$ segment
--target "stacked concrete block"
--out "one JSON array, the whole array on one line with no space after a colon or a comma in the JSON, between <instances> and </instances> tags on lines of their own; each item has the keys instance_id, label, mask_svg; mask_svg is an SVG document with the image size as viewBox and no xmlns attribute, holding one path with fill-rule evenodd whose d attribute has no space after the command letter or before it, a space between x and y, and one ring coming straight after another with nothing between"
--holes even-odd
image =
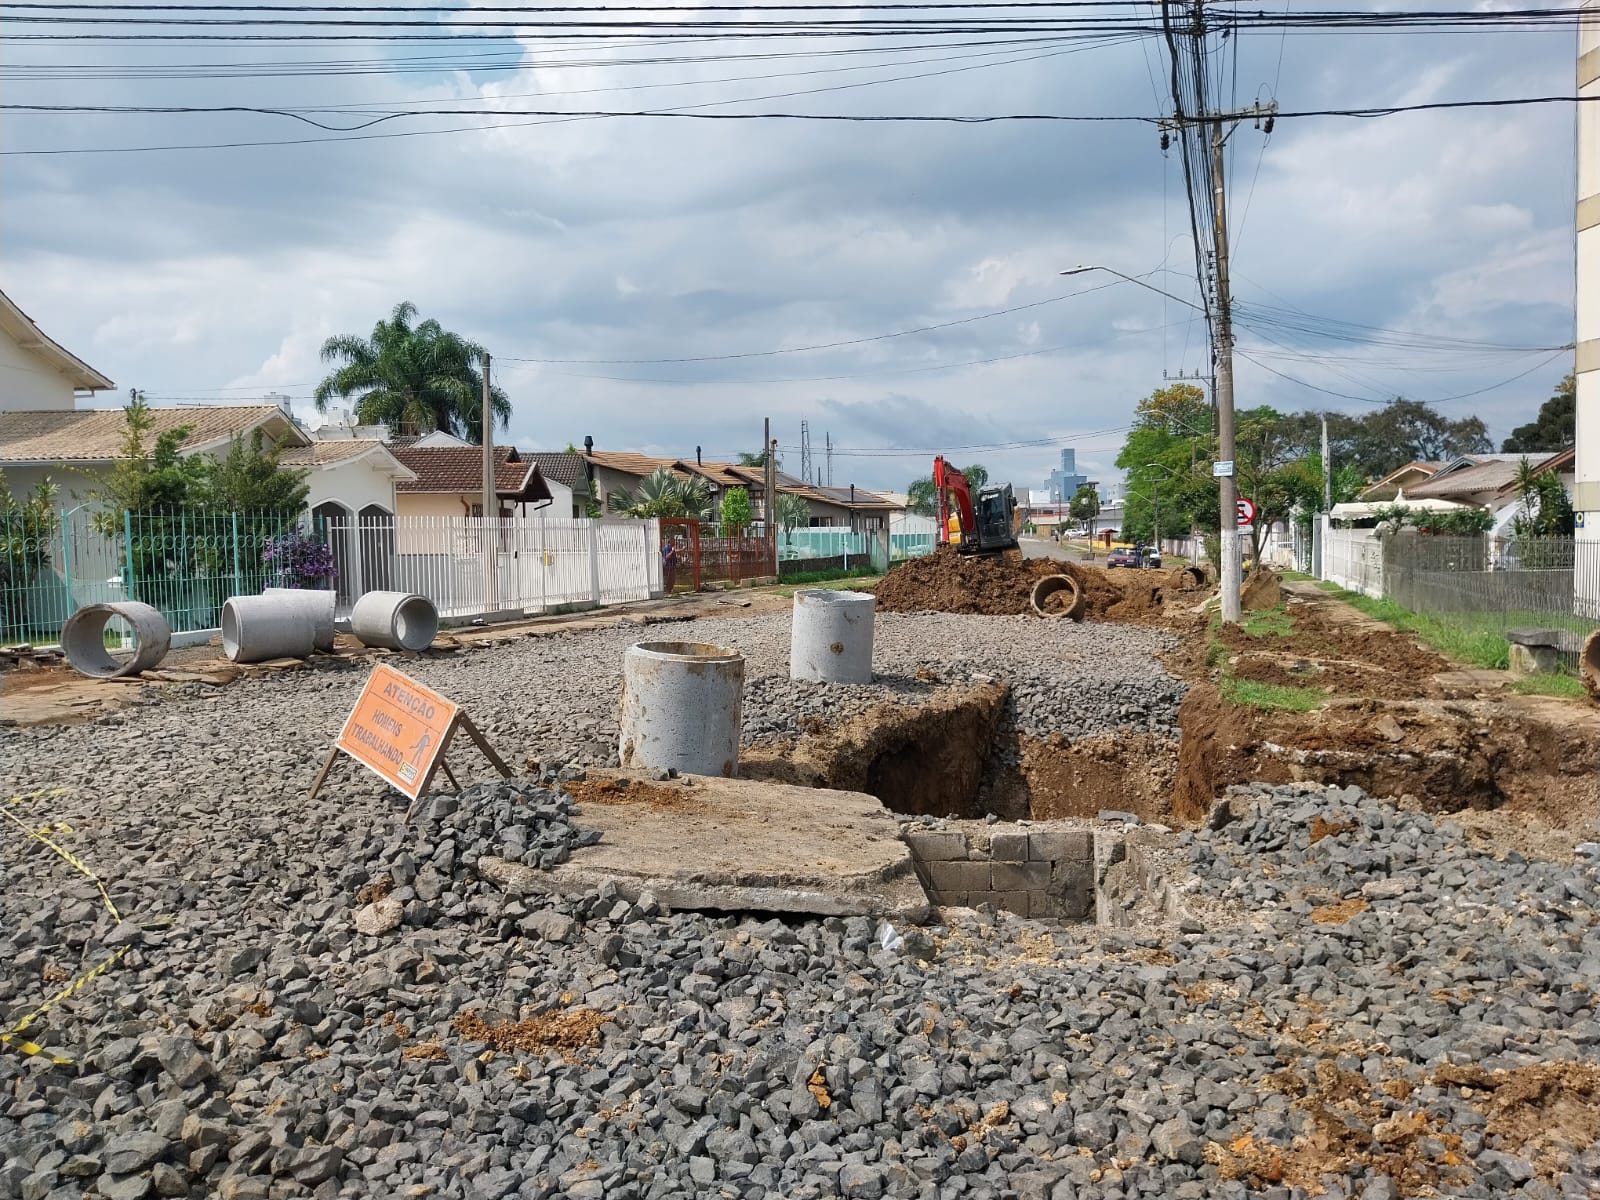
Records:
<instances>
[{"instance_id":1,"label":"stacked concrete block","mask_svg":"<svg viewBox=\"0 0 1600 1200\"><path fill-rule=\"evenodd\" d=\"M1092 830L1045 825L970 835L959 830L908 829L904 835L929 898L935 905L975 907L984 903L1022 916L1076 919L1090 917L1094 907L1094 839Z\"/></svg>"}]
</instances>

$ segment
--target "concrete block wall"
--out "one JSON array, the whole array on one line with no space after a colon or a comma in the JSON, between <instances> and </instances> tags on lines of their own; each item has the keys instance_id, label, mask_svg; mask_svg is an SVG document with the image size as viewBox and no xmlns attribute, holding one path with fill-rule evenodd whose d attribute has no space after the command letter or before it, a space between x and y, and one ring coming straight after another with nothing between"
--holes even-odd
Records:
<instances>
[{"instance_id":1,"label":"concrete block wall","mask_svg":"<svg viewBox=\"0 0 1600 1200\"><path fill-rule=\"evenodd\" d=\"M908 828L903 835L930 901L937 905L974 907L986 903L1021 916L1082 919L1093 916L1096 878L1093 830L1036 824L1029 827L970 833L960 829Z\"/></svg>"}]
</instances>

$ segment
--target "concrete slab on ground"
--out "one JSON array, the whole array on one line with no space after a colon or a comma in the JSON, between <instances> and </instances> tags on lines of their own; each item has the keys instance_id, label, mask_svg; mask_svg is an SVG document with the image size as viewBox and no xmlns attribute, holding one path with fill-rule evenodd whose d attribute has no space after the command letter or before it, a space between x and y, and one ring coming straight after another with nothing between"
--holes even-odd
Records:
<instances>
[{"instance_id":1,"label":"concrete slab on ground","mask_svg":"<svg viewBox=\"0 0 1600 1200\"><path fill-rule=\"evenodd\" d=\"M647 891L671 909L846 915L890 916L917 922L931 911L894 817L871 795L750 780L692 776L664 782L651 781L641 772L593 772L587 781L566 785L582 807L578 824L603 832L599 844L574 851L571 860L547 872L490 856L479 861L480 874L513 892L589 895L609 881L630 901Z\"/></svg>"}]
</instances>

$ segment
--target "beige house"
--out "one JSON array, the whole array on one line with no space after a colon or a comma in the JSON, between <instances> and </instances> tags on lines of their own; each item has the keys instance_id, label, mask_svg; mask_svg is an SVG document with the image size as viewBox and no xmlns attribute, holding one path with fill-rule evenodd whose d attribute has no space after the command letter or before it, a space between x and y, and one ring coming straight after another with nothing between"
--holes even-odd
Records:
<instances>
[{"instance_id":1,"label":"beige house","mask_svg":"<svg viewBox=\"0 0 1600 1200\"><path fill-rule=\"evenodd\" d=\"M611 497L633 491L646 476L663 469L684 478L701 478L712 486L712 512L718 511L723 495L730 489L743 486L749 494L756 524L764 522L766 512L764 471L761 467L693 459L672 459L627 452L596 451L591 448L581 457L587 466L590 486L608 514L615 512ZM842 487L814 486L779 469L774 473L777 493L799 496L807 502L808 526L847 528L865 532L886 527L897 506L880 495L849 485Z\"/></svg>"}]
</instances>

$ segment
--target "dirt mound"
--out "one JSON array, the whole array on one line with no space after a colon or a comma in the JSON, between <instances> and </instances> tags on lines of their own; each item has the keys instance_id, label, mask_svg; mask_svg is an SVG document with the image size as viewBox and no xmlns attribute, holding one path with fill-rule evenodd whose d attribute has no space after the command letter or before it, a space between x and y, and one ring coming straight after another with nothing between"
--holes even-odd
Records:
<instances>
[{"instance_id":1,"label":"dirt mound","mask_svg":"<svg viewBox=\"0 0 1600 1200\"><path fill-rule=\"evenodd\" d=\"M934 554L912 559L893 568L874 589L880 610L897 612L936 611L965 614L1014 615L1031 611L1029 601L1031 590L1039 578L1063 572L1063 564L1044 559L1025 560L1018 551L994 555L963 556L951 547L940 547Z\"/></svg>"},{"instance_id":2,"label":"dirt mound","mask_svg":"<svg viewBox=\"0 0 1600 1200\"><path fill-rule=\"evenodd\" d=\"M982 556L962 556L952 547L940 547L934 554L907 561L892 569L874 589L880 610L894 612L932 611L987 615L1017 615L1031 612L1030 593L1037 580L1057 573L1074 579L1084 596L1082 616L1086 619L1135 623L1161 623L1169 595L1193 602L1195 579L1183 570L1157 571L1127 570L1112 572L1095 566L1049 559L1024 559L1019 552Z\"/></svg>"},{"instance_id":3,"label":"dirt mound","mask_svg":"<svg viewBox=\"0 0 1600 1200\"><path fill-rule=\"evenodd\" d=\"M1336 699L1314 713L1275 711L1225 702L1213 683L1196 683L1186 696L1178 716L1182 737L1171 811L1180 823L1200 820L1230 784L1312 782L1357 786L1373 795L1409 798L1425 810L1450 813L1469 808L1531 813L1553 824L1576 828L1592 820L1600 805L1592 779L1600 767L1600 739L1564 719L1560 708L1546 714L1539 705L1472 701Z\"/></svg>"},{"instance_id":4,"label":"dirt mound","mask_svg":"<svg viewBox=\"0 0 1600 1200\"><path fill-rule=\"evenodd\" d=\"M1274 608L1281 602L1282 596L1279 576L1268 570L1258 570L1250 575L1241 589L1241 605L1243 609L1251 611Z\"/></svg>"}]
</instances>

